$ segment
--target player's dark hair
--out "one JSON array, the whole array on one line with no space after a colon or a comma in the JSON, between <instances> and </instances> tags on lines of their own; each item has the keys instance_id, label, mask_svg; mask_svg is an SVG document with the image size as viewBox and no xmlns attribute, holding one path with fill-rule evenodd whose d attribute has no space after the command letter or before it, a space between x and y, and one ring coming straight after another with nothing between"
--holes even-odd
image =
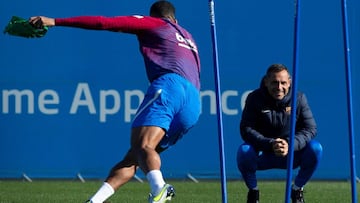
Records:
<instances>
[{"instance_id":1,"label":"player's dark hair","mask_svg":"<svg viewBox=\"0 0 360 203\"><path fill-rule=\"evenodd\" d=\"M164 18L168 18L175 19L175 8L169 1L163 0L161 0L156 2L151 6L150 11L150 16L155 17Z\"/></svg>"}]
</instances>

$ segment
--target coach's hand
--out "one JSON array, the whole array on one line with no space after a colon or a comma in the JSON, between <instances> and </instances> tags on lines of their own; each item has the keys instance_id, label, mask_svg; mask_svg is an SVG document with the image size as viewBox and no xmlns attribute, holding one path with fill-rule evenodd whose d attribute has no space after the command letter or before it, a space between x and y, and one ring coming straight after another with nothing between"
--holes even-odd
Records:
<instances>
[{"instance_id":1,"label":"coach's hand","mask_svg":"<svg viewBox=\"0 0 360 203\"><path fill-rule=\"evenodd\" d=\"M280 156L286 156L288 153L288 144L286 140L279 138L277 138L273 141L272 146L273 150L275 154L275 155Z\"/></svg>"}]
</instances>

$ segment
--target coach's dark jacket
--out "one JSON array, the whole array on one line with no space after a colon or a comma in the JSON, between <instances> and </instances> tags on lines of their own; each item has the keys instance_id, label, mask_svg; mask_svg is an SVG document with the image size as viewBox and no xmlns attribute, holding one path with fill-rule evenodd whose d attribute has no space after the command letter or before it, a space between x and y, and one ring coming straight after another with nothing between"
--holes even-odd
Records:
<instances>
[{"instance_id":1,"label":"coach's dark jacket","mask_svg":"<svg viewBox=\"0 0 360 203\"><path fill-rule=\"evenodd\" d=\"M272 147L271 143L274 138L282 138L289 139L291 120L291 91L281 100L276 100L271 97L262 82L261 87L255 90L249 94L246 100L246 104L242 114L242 118L240 124L240 131L242 139L260 151L272 151ZM317 131L316 124L306 98L304 94L298 91L297 98L296 121L294 145L294 150L297 151L305 147L308 142L316 135Z\"/></svg>"}]
</instances>

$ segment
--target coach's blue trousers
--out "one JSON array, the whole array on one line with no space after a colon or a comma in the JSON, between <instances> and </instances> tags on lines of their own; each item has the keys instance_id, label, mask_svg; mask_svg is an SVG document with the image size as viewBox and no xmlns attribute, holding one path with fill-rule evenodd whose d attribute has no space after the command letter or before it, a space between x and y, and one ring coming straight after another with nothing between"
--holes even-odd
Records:
<instances>
[{"instance_id":1,"label":"coach's blue trousers","mask_svg":"<svg viewBox=\"0 0 360 203\"><path fill-rule=\"evenodd\" d=\"M256 170L279 169L287 169L287 156L283 157L276 156L274 153L257 152L250 144L244 143L239 148L237 154L237 164L241 174L248 188L251 189L258 187L257 186ZM313 174L317 167L322 156L322 147L320 143L314 140L311 140L304 149L294 152L293 169L300 167L298 173L295 178L294 182L297 187L302 187L306 184Z\"/></svg>"}]
</instances>

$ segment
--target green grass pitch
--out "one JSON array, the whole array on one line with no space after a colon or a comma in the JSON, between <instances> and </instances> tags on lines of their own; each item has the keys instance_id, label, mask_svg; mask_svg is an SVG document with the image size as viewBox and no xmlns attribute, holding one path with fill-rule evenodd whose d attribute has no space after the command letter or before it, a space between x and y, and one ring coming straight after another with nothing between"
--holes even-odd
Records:
<instances>
[{"instance_id":1,"label":"green grass pitch","mask_svg":"<svg viewBox=\"0 0 360 203\"><path fill-rule=\"evenodd\" d=\"M29 182L18 180L0 180L0 203L79 203L84 202L95 192L102 183L102 181L94 180L83 182L75 180L36 180ZM176 197L170 202L187 203L222 203L221 186L220 181L214 180L201 180L197 183L186 180L168 180L167 182L173 185L176 190ZM307 185L304 191L305 201L312 203L351 203L351 186L350 182L342 181L310 181ZM147 202L147 195L149 191L149 187L146 182L142 183L135 181L131 181L115 193L109 200L112 203L143 203ZM260 197L260 201L266 203L283 203L285 196L285 181L259 181ZM242 180L236 181L227 181L227 203L237 203L246 202L247 189Z\"/></svg>"}]
</instances>

